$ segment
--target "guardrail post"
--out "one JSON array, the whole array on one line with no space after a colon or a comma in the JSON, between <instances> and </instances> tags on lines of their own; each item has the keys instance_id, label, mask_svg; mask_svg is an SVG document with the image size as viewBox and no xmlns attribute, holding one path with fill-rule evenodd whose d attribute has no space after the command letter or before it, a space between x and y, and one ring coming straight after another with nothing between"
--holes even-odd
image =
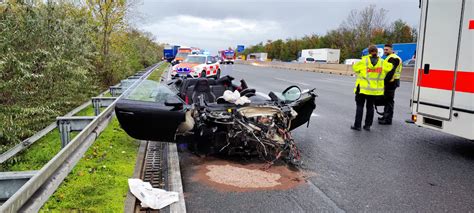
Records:
<instances>
[{"instance_id":1,"label":"guardrail post","mask_svg":"<svg viewBox=\"0 0 474 213\"><path fill-rule=\"evenodd\" d=\"M121 95L122 93L122 87L120 86L110 86L109 89L110 93L112 96L113 97L117 97Z\"/></svg>"},{"instance_id":2,"label":"guardrail post","mask_svg":"<svg viewBox=\"0 0 474 213\"><path fill-rule=\"evenodd\" d=\"M96 115L97 117L100 113L100 108L103 107L107 107L111 105L116 99L116 97L93 97L92 100L92 104L94 108L95 117Z\"/></svg>"},{"instance_id":3,"label":"guardrail post","mask_svg":"<svg viewBox=\"0 0 474 213\"><path fill-rule=\"evenodd\" d=\"M60 134L61 144L61 148L63 148L67 145L71 138L70 137L70 127L68 122L64 120L57 120L58 129Z\"/></svg>"},{"instance_id":4,"label":"guardrail post","mask_svg":"<svg viewBox=\"0 0 474 213\"><path fill-rule=\"evenodd\" d=\"M71 140L70 133L73 131L81 131L96 117L94 116L77 116L73 117L57 117L57 124L61 139L61 147L64 148Z\"/></svg>"}]
</instances>

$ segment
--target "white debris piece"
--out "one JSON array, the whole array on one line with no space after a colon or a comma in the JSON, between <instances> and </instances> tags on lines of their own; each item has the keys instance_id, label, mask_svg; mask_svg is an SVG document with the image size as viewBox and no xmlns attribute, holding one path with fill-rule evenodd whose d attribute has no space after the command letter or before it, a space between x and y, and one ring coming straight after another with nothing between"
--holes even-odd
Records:
<instances>
[{"instance_id":1,"label":"white debris piece","mask_svg":"<svg viewBox=\"0 0 474 213\"><path fill-rule=\"evenodd\" d=\"M243 105L247 103L248 103L252 102L247 98L249 97L243 96L239 98L235 101L236 106L237 105Z\"/></svg>"},{"instance_id":2,"label":"white debris piece","mask_svg":"<svg viewBox=\"0 0 474 213\"><path fill-rule=\"evenodd\" d=\"M236 100L240 98L240 94L237 90L233 92L229 90L226 90L223 95L224 100L231 103L235 103Z\"/></svg>"},{"instance_id":3,"label":"white debris piece","mask_svg":"<svg viewBox=\"0 0 474 213\"><path fill-rule=\"evenodd\" d=\"M237 105L242 105L252 102L245 96L243 96L241 97L239 92L237 90L233 92L229 90L226 90L223 95L224 100L230 103L233 103Z\"/></svg>"},{"instance_id":4,"label":"white debris piece","mask_svg":"<svg viewBox=\"0 0 474 213\"><path fill-rule=\"evenodd\" d=\"M141 201L141 206L145 208L160 209L178 201L179 197L178 192L169 192L165 190L157 188L153 188L149 182L144 182L140 179L128 179L128 182L131 193L138 199Z\"/></svg>"}]
</instances>

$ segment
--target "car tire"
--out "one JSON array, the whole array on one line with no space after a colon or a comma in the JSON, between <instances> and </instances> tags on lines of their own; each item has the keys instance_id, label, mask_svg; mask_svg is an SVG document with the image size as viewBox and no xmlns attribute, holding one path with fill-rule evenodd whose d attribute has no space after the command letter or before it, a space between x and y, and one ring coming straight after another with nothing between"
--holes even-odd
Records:
<instances>
[{"instance_id":1,"label":"car tire","mask_svg":"<svg viewBox=\"0 0 474 213\"><path fill-rule=\"evenodd\" d=\"M201 78L205 78L206 76L206 71L203 70L201 73Z\"/></svg>"}]
</instances>

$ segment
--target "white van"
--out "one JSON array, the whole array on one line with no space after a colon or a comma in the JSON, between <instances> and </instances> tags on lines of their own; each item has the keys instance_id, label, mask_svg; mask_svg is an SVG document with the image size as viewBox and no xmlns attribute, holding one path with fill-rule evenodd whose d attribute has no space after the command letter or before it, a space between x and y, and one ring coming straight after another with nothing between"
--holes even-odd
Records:
<instances>
[{"instance_id":1,"label":"white van","mask_svg":"<svg viewBox=\"0 0 474 213\"><path fill-rule=\"evenodd\" d=\"M320 49L305 49L300 51L298 55L298 62L305 63L307 60L307 58L311 58L315 60L314 61L313 63L318 63L339 64L340 56L340 49L335 49L324 48Z\"/></svg>"}]
</instances>

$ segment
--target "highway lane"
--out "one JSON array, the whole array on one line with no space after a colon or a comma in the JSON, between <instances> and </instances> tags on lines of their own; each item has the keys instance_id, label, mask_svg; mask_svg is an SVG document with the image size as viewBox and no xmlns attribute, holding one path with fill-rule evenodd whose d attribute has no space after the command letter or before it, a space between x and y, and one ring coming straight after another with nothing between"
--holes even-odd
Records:
<instances>
[{"instance_id":1,"label":"highway lane","mask_svg":"<svg viewBox=\"0 0 474 213\"><path fill-rule=\"evenodd\" d=\"M371 131L356 132L349 129L354 120L355 112L354 95L352 91L355 79L354 77L242 65L223 65L223 74L229 74L239 79L244 78L250 86L261 92L280 91L293 84L297 85L304 89L315 88L318 94L317 107L312 118L309 128L301 127L292 134L302 151L303 170L314 173L305 184L289 190L283 190L252 192L220 192L193 181L191 177L194 171L190 167L194 163L184 156L182 165L187 207L190 212L209 211L303 212L326 211L394 211L398 212L415 211L439 211L464 212L474 209L474 143L461 138L418 127L404 122L410 116L409 101L411 94L411 83L402 82L401 88L397 89L395 112L393 126L383 126L376 124L375 120Z\"/></svg>"}]
</instances>

